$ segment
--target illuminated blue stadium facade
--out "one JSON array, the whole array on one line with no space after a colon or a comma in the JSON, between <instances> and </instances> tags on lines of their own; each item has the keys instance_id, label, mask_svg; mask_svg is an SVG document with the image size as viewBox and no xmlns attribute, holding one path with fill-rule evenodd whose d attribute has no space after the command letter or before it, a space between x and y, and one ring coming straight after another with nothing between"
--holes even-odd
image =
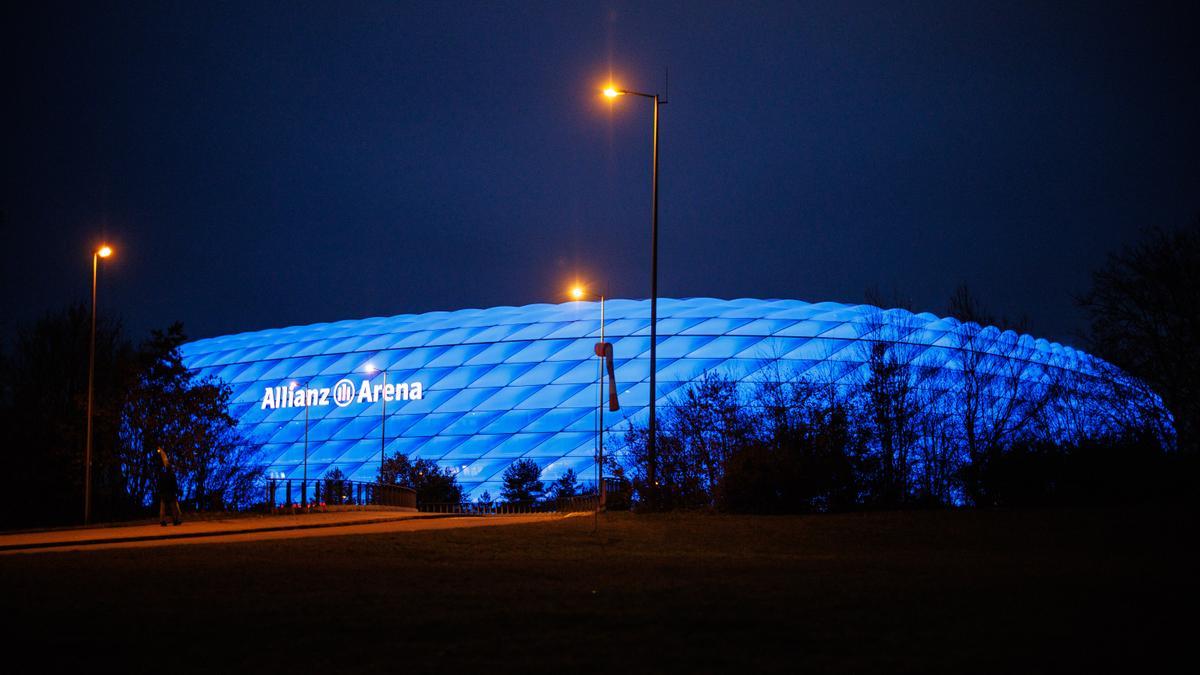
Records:
<instances>
[{"instance_id":1,"label":"illuminated blue stadium facade","mask_svg":"<svg viewBox=\"0 0 1200 675\"><path fill-rule=\"evenodd\" d=\"M232 413L246 436L261 445L270 476L300 478L307 434L307 473L313 479L337 467L351 479L373 481L377 476L382 451L430 459L453 470L471 497L500 494L501 473L518 458L531 458L543 468L543 480L554 480L571 468L585 481L594 475L598 361L592 350L600 335L599 306L589 301L392 316L259 331L190 342L183 349L185 362L197 375L217 377L233 387ZM882 341L905 346L904 358L921 372L951 374L964 368L959 321L900 310L882 310L871 306L777 300L695 298L659 301L658 405L668 405L677 391L706 372L720 372L750 386L772 361L804 377L850 387L861 386L867 376L868 345ZM621 411L605 414L606 429L624 429L626 419L644 423L647 415L649 360L649 301L609 300L605 336L613 343ZM1103 363L1070 347L984 327L972 333L971 349L993 358L1008 376L1032 383L1044 382L1055 372L1068 374L1082 400ZM925 379L937 387L952 389L954 377Z\"/></svg>"}]
</instances>

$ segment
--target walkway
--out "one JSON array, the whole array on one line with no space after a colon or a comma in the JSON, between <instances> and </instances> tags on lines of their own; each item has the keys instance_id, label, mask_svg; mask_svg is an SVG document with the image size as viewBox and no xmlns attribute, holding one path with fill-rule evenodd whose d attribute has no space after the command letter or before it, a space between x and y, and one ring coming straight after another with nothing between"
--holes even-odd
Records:
<instances>
[{"instance_id":1,"label":"walkway","mask_svg":"<svg viewBox=\"0 0 1200 675\"><path fill-rule=\"evenodd\" d=\"M562 518L557 514L537 514L517 516L475 516L376 510L372 511L346 511L297 515L274 515L230 517L226 519L186 521L181 525L163 527L157 524L122 525L0 534L0 554L90 550L188 544L244 542L305 537L383 533L540 522Z\"/></svg>"}]
</instances>

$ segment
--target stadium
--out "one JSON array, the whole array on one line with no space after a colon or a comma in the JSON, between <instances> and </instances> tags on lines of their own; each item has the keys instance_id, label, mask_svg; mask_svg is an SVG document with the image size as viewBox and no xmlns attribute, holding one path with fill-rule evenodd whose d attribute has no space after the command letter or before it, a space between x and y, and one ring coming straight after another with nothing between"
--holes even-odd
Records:
<instances>
[{"instance_id":1,"label":"stadium","mask_svg":"<svg viewBox=\"0 0 1200 675\"><path fill-rule=\"evenodd\" d=\"M602 333L599 302L572 302L404 315L273 329L193 341L183 346L184 362L197 376L219 378L232 388L231 411L244 435L261 447L269 477L317 479L335 468L352 480L375 481L383 455L431 459L452 470L469 498L500 493L502 472L520 457L534 460L542 469L542 480L554 480L571 468L586 483L595 475L600 363L594 348ZM671 406L685 387L707 373L718 373L748 388L778 373L844 388L862 388L870 376L870 359L884 350L910 368L914 383L936 400L984 381L979 398L989 406L1031 402L1050 389L1068 408L1054 415L1051 434L1093 433L1155 401L1150 393L1112 395L1113 368L1088 354L1057 343L923 313L861 305L778 300L660 299L658 307L657 406ZM603 424L612 439L631 423L645 424L649 399L649 300L608 300L603 334L613 345L619 411L604 411Z\"/></svg>"}]
</instances>

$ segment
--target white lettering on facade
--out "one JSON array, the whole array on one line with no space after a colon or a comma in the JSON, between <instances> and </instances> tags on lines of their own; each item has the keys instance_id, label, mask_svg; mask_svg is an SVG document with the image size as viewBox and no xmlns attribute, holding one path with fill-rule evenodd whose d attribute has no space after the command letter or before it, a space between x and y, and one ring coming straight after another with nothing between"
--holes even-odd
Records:
<instances>
[{"instance_id":1,"label":"white lettering on facade","mask_svg":"<svg viewBox=\"0 0 1200 675\"><path fill-rule=\"evenodd\" d=\"M409 382L381 385L374 385L368 380L362 380L357 389L350 380L342 379L332 387L308 388L294 385L269 387L265 388L259 408L265 410L271 409L313 407L329 405L332 393L332 402L341 408L354 402L365 403L374 403L381 400L390 402L395 401L422 400L423 396L423 386L421 382Z\"/></svg>"}]
</instances>

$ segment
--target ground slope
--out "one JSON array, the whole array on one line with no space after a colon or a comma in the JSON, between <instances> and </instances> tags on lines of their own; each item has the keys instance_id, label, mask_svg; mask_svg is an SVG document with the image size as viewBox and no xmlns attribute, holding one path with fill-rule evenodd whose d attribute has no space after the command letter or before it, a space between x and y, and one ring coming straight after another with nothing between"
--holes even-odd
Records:
<instances>
[{"instance_id":1,"label":"ground slope","mask_svg":"<svg viewBox=\"0 0 1200 675\"><path fill-rule=\"evenodd\" d=\"M1147 509L980 512L970 511L792 517L658 516L609 515L594 535L590 517L498 528L299 539L253 543L8 556L0 558L0 610L15 620L4 641L48 664L89 665L110 662L141 671L162 664L180 672L273 671L290 668L460 672L531 670L809 670L829 672L1069 672L1152 666L1182 653L1193 625L1197 556L1190 546L1197 520L1189 511Z\"/></svg>"}]
</instances>

